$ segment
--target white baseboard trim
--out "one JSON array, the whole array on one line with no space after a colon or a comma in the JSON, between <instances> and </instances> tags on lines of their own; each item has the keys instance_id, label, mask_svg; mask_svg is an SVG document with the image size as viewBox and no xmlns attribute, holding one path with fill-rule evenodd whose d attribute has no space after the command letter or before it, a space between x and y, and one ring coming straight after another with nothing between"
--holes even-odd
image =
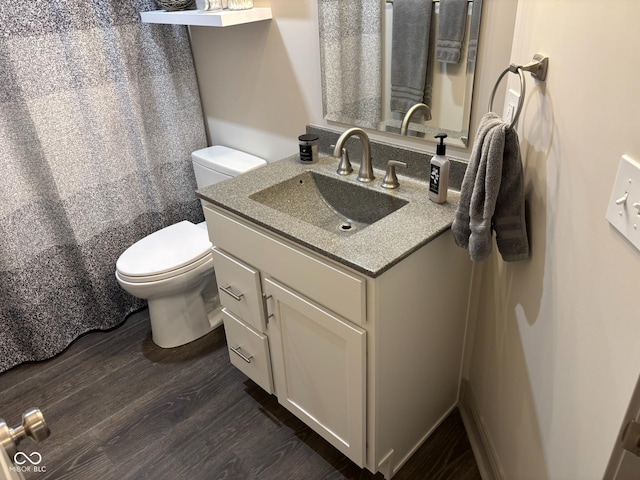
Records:
<instances>
[{"instance_id":1,"label":"white baseboard trim","mask_svg":"<svg viewBox=\"0 0 640 480\"><path fill-rule=\"evenodd\" d=\"M484 425L477 402L468 380L462 377L460 391L459 408L480 473L483 480L505 480L505 476L502 469L493 444Z\"/></svg>"}]
</instances>

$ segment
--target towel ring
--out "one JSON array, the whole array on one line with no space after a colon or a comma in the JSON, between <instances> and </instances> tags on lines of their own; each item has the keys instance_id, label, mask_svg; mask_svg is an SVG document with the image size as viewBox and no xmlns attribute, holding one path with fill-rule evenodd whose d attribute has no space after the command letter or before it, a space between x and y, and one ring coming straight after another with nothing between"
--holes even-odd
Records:
<instances>
[{"instance_id":1,"label":"towel ring","mask_svg":"<svg viewBox=\"0 0 640 480\"><path fill-rule=\"evenodd\" d=\"M528 71L536 79L542 81L546 80L548 65L548 57L541 54L535 54L532 62L525 65L518 65L512 64L501 73L491 93L489 103L489 112L493 111L493 102L495 94L502 78L509 72L514 73L518 73L520 81L520 95L516 111L510 124L509 129L513 128L519 117L524 103L524 99L526 91L526 84L523 71Z\"/></svg>"},{"instance_id":2,"label":"towel ring","mask_svg":"<svg viewBox=\"0 0 640 480\"><path fill-rule=\"evenodd\" d=\"M520 81L520 94L516 111L514 114L513 119L509 127L510 130L515 126L522 109L524 103L524 99L526 91L526 84L522 67L512 64L502 72L495 85L490 96L489 105L489 112L493 111L493 102L495 94L502 79L508 72L518 73Z\"/></svg>"}]
</instances>

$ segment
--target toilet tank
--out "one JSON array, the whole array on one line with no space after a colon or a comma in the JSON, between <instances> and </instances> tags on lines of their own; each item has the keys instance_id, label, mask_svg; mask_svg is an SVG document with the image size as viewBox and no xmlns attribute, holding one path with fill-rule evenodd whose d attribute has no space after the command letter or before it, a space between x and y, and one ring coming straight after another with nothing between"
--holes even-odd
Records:
<instances>
[{"instance_id":1,"label":"toilet tank","mask_svg":"<svg viewBox=\"0 0 640 480\"><path fill-rule=\"evenodd\" d=\"M263 166L267 163L265 160L250 154L227 147L217 145L198 150L192 153L192 161L198 189L214 184L227 179Z\"/></svg>"}]
</instances>

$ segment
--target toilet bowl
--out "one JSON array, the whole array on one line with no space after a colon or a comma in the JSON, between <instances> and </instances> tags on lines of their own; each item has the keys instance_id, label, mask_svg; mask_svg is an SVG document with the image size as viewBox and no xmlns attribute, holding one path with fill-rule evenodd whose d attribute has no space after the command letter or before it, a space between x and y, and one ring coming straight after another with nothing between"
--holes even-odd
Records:
<instances>
[{"instance_id":1,"label":"toilet bowl","mask_svg":"<svg viewBox=\"0 0 640 480\"><path fill-rule=\"evenodd\" d=\"M153 233L135 243L122 253L116 263L116 278L121 287L132 295L147 300L153 340L159 347L170 348L186 344L201 337L222 324L221 308L219 300L211 250L212 245L209 240L206 223L194 224L188 221L181 221ZM265 165L265 161L248 154L220 146L214 146L194 152L192 156L198 189Z\"/></svg>"},{"instance_id":2,"label":"toilet bowl","mask_svg":"<svg viewBox=\"0 0 640 480\"><path fill-rule=\"evenodd\" d=\"M132 245L120 256L116 264L116 277L121 287L136 297L147 299L153 340L158 345L164 348L169 348L185 344L204 335L221 324L221 316L217 294L211 249L205 224L197 225L187 221L182 221L153 233ZM206 305L205 298L209 299L212 304Z\"/></svg>"}]
</instances>

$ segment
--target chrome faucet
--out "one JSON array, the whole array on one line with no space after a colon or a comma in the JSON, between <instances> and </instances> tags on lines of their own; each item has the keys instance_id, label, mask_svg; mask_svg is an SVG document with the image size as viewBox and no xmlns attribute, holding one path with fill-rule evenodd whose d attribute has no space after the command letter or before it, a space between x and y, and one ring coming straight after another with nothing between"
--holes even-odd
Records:
<instances>
[{"instance_id":1,"label":"chrome faucet","mask_svg":"<svg viewBox=\"0 0 640 480\"><path fill-rule=\"evenodd\" d=\"M355 136L360 139L362 146L362 157L359 171L357 179L362 182L369 182L375 179L371 160L370 145L370 141L368 136L365 131L360 128L354 127L343 132L336 143L334 149L333 156L337 158L341 158L344 144L351 136Z\"/></svg>"},{"instance_id":2,"label":"chrome faucet","mask_svg":"<svg viewBox=\"0 0 640 480\"><path fill-rule=\"evenodd\" d=\"M410 120L414 113L419 110L425 110L425 117L426 121L431 120L431 113L430 109L426 104L422 103L416 103L408 110L403 119L400 132L401 135L407 135Z\"/></svg>"}]
</instances>

